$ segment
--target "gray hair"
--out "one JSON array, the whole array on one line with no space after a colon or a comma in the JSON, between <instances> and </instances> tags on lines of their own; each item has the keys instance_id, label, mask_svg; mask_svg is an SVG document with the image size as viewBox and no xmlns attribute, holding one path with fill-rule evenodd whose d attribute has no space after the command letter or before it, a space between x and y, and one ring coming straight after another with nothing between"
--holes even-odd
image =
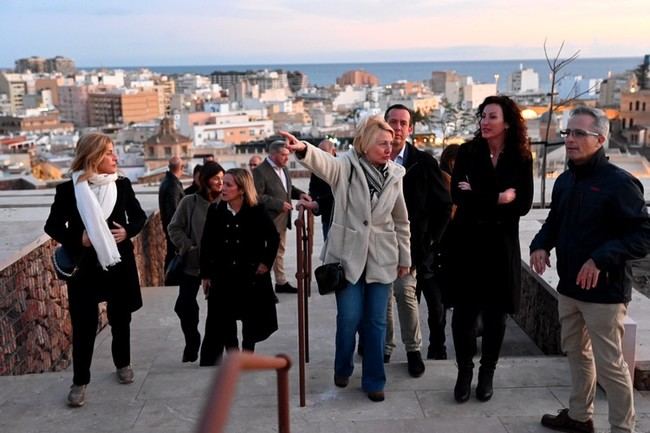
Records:
<instances>
[{"instance_id":1,"label":"gray hair","mask_svg":"<svg viewBox=\"0 0 650 433\"><path fill-rule=\"evenodd\" d=\"M610 127L609 121L606 115L602 110L585 106L579 106L570 112L570 117L574 117L580 115L586 115L592 117L594 120L594 127L595 131L602 135L607 141Z\"/></svg>"},{"instance_id":2,"label":"gray hair","mask_svg":"<svg viewBox=\"0 0 650 433\"><path fill-rule=\"evenodd\" d=\"M276 140L269 144L268 152L271 154L277 153L278 152L282 149L287 147L286 144L285 140Z\"/></svg>"}]
</instances>

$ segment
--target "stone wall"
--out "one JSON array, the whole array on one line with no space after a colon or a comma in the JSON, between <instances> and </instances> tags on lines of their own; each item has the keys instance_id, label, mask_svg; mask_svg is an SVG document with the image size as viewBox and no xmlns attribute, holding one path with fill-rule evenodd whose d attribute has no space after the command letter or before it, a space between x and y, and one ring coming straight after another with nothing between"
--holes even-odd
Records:
<instances>
[{"instance_id":1,"label":"stone wall","mask_svg":"<svg viewBox=\"0 0 650 433\"><path fill-rule=\"evenodd\" d=\"M557 309L558 301L557 291L531 269L526 263L522 261L522 282L521 303L519 311L513 318L522 329L546 355L557 355L561 354L560 326Z\"/></svg>"},{"instance_id":2,"label":"stone wall","mask_svg":"<svg viewBox=\"0 0 650 433\"><path fill-rule=\"evenodd\" d=\"M51 260L52 252L57 244L46 235L42 235L33 246L12 263L0 270L0 375L13 375L61 370L67 367L71 361L71 330L65 282L56 279ZM160 226L160 215L157 211L149 217L143 230L134 240L136 258L142 286L162 286L165 243ZM107 324L104 304L100 304L98 332Z\"/></svg>"}]
</instances>

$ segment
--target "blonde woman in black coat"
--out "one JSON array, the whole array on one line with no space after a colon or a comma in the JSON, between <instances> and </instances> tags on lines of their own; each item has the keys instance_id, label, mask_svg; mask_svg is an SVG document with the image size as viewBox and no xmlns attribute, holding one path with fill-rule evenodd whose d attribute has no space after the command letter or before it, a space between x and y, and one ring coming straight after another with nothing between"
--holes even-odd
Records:
<instances>
[{"instance_id":1,"label":"blonde woman in black coat","mask_svg":"<svg viewBox=\"0 0 650 433\"><path fill-rule=\"evenodd\" d=\"M90 369L98 321L98 303L106 300L108 318L113 338L111 348L118 381L123 384L133 383L134 374L130 364L130 329L131 313L142 307L142 299L131 239L143 228L146 216L136 198L129 179L117 175L117 156L110 138L102 134L93 133L83 136L77 144L76 155L71 165L72 179L57 186L54 200L44 231L62 245L76 260L79 269L67 282L69 308L72 325L73 381L68 397L68 404L72 407L81 407L85 402L85 389L90 380Z\"/></svg>"},{"instance_id":2,"label":"blonde woman in black coat","mask_svg":"<svg viewBox=\"0 0 650 433\"><path fill-rule=\"evenodd\" d=\"M242 322L242 349L253 351L257 342L265 340L278 329L275 299L270 273L279 245L279 235L273 222L258 202L252 175L245 169L230 169L225 173L220 204L209 207L201 243L200 272L203 287L208 301L208 312L203 343L201 347L200 366L216 365L224 349L238 349L237 320Z\"/></svg>"}]
</instances>

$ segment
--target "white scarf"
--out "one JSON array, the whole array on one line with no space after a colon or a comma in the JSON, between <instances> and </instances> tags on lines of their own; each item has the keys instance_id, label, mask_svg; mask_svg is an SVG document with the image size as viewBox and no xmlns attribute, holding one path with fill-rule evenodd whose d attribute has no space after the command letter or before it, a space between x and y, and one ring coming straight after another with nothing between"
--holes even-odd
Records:
<instances>
[{"instance_id":1,"label":"white scarf","mask_svg":"<svg viewBox=\"0 0 650 433\"><path fill-rule=\"evenodd\" d=\"M115 182L118 176L117 174L96 174L90 177L88 181L78 181L82 171L76 171L72 175L77 207L91 243L96 252L98 260L104 271L109 266L119 263L121 259L115 240L106 221L112 212L117 200L117 188Z\"/></svg>"}]
</instances>

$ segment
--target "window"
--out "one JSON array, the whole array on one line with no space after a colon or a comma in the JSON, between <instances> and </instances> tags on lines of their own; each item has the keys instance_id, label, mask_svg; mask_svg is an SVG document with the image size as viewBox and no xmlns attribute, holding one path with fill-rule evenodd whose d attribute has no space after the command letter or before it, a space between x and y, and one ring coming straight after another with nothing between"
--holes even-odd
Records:
<instances>
[{"instance_id":1,"label":"window","mask_svg":"<svg viewBox=\"0 0 650 433\"><path fill-rule=\"evenodd\" d=\"M629 122L629 128L632 128L634 124L634 120L632 117Z\"/></svg>"},{"instance_id":2,"label":"window","mask_svg":"<svg viewBox=\"0 0 650 433\"><path fill-rule=\"evenodd\" d=\"M629 111L632 111L633 109L633 104L631 101L629 104Z\"/></svg>"},{"instance_id":3,"label":"window","mask_svg":"<svg viewBox=\"0 0 650 433\"><path fill-rule=\"evenodd\" d=\"M165 147L164 149L164 153L166 157L171 157L172 153L171 147Z\"/></svg>"},{"instance_id":4,"label":"window","mask_svg":"<svg viewBox=\"0 0 650 433\"><path fill-rule=\"evenodd\" d=\"M640 107L640 101L637 100L635 106L636 111L639 111Z\"/></svg>"},{"instance_id":5,"label":"window","mask_svg":"<svg viewBox=\"0 0 650 433\"><path fill-rule=\"evenodd\" d=\"M625 129L626 127L626 120L624 117L622 120L622 128Z\"/></svg>"}]
</instances>

